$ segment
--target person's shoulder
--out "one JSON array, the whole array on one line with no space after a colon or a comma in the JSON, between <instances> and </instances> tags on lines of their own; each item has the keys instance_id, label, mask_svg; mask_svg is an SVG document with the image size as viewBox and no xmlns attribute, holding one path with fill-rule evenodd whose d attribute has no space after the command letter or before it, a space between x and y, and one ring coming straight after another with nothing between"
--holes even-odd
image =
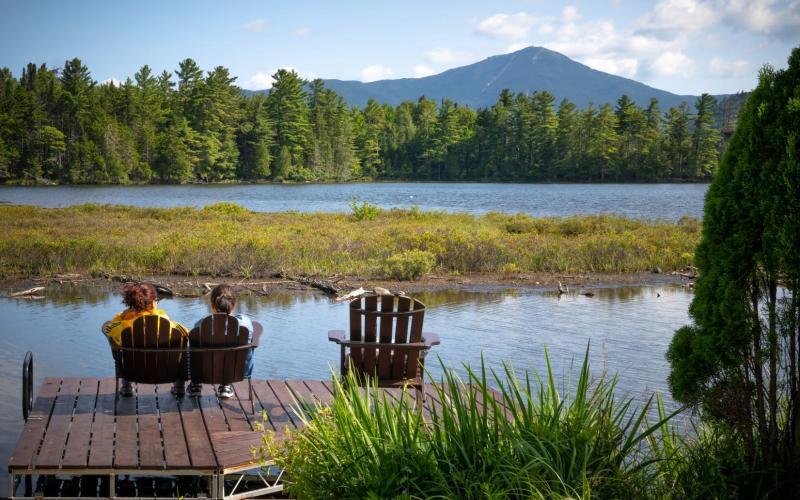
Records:
<instances>
[{"instance_id":1,"label":"person's shoulder","mask_svg":"<svg viewBox=\"0 0 800 500\"><path fill-rule=\"evenodd\" d=\"M248 316L241 314L237 314L233 316L236 317L239 321L240 325L247 327L248 329L252 329L252 319Z\"/></svg>"}]
</instances>

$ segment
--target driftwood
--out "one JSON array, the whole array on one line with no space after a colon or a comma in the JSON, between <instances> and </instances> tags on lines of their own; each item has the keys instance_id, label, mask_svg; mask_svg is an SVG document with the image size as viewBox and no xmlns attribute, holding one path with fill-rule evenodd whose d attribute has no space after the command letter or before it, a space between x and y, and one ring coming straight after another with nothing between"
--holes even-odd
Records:
<instances>
[{"instance_id":1,"label":"driftwood","mask_svg":"<svg viewBox=\"0 0 800 500\"><path fill-rule=\"evenodd\" d=\"M317 279L302 277L294 277L281 273L280 277L284 279L288 280L320 290L329 295L337 295L341 288L329 281L315 280Z\"/></svg>"},{"instance_id":2,"label":"driftwood","mask_svg":"<svg viewBox=\"0 0 800 500\"><path fill-rule=\"evenodd\" d=\"M367 293L365 289L361 287L357 289L350 292L345 295L336 298L334 301L339 302L351 300L361 296Z\"/></svg>"},{"instance_id":3,"label":"driftwood","mask_svg":"<svg viewBox=\"0 0 800 500\"><path fill-rule=\"evenodd\" d=\"M45 289L46 288L41 286L39 287L35 287L22 291L9 294L8 297L19 297L32 296L37 293Z\"/></svg>"},{"instance_id":4,"label":"driftwood","mask_svg":"<svg viewBox=\"0 0 800 500\"><path fill-rule=\"evenodd\" d=\"M170 289L165 286L157 284L153 284L154 288L155 288L158 295L163 296L174 297L175 293Z\"/></svg>"}]
</instances>

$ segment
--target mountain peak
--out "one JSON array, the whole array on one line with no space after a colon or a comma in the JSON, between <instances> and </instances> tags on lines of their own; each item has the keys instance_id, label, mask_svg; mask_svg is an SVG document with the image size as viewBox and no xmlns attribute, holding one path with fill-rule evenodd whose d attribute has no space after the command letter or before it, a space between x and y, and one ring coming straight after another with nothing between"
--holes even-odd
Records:
<instances>
[{"instance_id":1,"label":"mountain peak","mask_svg":"<svg viewBox=\"0 0 800 500\"><path fill-rule=\"evenodd\" d=\"M581 108L592 104L614 103L623 93L640 105L645 106L651 98L657 98L663 110L680 104L682 100L692 101L694 96L682 96L654 88L633 80L595 70L564 55L546 48L537 46L528 46L513 52L493 56L465 66L450 69L438 74L425 77L378 81L366 83L355 81L325 80L326 86L341 94L349 104L363 107L370 98L393 106L405 101L415 101L422 95L434 100L449 99L474 108L491 106L496 102L500 92L506 88L516 93L531 93L535 91L549 91L557 100L568 99Z\"/></svg>"}]
</instances>

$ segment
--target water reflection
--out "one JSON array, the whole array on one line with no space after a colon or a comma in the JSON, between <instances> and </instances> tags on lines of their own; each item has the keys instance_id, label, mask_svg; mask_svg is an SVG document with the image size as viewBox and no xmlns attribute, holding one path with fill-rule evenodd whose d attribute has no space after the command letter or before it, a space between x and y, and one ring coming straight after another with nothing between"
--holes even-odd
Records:
<instances>
[{"instance_id":1,"label":"water reflection","mask_svg":"<svg viewBox=\"0 0 800 500\"><path fill-rule=\"evenodd\" d=\"M445 364L463 372L463 363L479 367L482 357L490 368L501 369L504 361L512 363L516 370L543 371L546 347L560 382L566 386L575 376L588 344L594 373L618 373L620 391L641 401L657 390L666 394L668 408L674 406L667 394L668 365L664 355L674 330L688 322L687 309L692 295L681 287L616 287L592 290L594 297L583 296L580 289L564 294L521 289L480 291L446 290L414 295L426 304L425 330L438 333L443 343L433 351ZM36 386L44 376L112 376L113 368L107 344L99 329L101 324L123 308L120 295L80 286L47 289L43 300L0 299L0 314L4 319L0 337L0 458L5 463L21 426L20 396L20 368L25 351L34 351ZM348 326L347 304L333 302L321 294L309 292L285 292L241 296L241 311L259 320L265 328L262 344L255 353L255 378L328 378L330 367L338 364L339 349L326 341L328 329L344 329ZM204 298L178 298L158 303L173 319L189 325L209 312ZM436 377L441 372L434 356L428 366Z\"/></svg>"}]
</instances>

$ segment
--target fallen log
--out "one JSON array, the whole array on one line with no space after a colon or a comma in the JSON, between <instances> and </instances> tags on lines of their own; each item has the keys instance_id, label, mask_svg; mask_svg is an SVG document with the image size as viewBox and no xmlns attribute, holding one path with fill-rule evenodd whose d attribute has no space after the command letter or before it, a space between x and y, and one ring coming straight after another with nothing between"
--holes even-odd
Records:
<instances>
[{"instance_id":1,"label":"fallen log","mask_svg":"<svg viewBox=\"0 0 800 500\"><path fill-rule=\"evenodd\" d=\"M35 287L25 290L9 294L8 297L18 297L31 296L45 289L45 287L41 286L39 287Z\"/></svg>"},{"instance_id":2,"label":"fallen log","mask_svg":"<svg viewBox=\"0 0 800 500\"><path fill-rule=\"evenodd\" d=\"M336 285L330 282L303 277L294 277L281 273L281 277L288 280L320 290L329 295L337 295L340 290Z\"/></svg>"}]
</instances>

